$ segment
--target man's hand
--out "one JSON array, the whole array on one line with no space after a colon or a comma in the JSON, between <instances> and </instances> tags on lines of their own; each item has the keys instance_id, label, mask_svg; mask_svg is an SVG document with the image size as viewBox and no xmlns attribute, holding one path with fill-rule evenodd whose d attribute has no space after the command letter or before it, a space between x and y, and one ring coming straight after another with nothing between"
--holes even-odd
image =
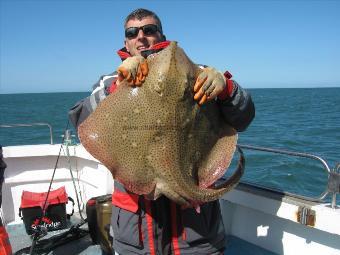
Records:
<instances>
[{"instance_id":1,"label":"man's hand","mask_svg":"<svg viewBox=\"0 0 340 255\"><path fill-rule=\"evenodd\" d=\"M216 98L226 87L226 79L223 74L215 69L216 68L206 67L208 68L204 68L200 75L198 77L194 86L194 100L198 101L198 105L202 105L207 101L209 101Z\"/></svg>"},{"instance_id":2,"label":"man's hand","mask_svg":"<svg viewBox=\"0 0 340 255\"><path fill-rule=\"evenodd\" d=\"M140 56L132 56L134 57L130 57L123 61L121 65L119 66L117 70L118 74L118 86L121 81L126 80L130 86L141 86L145 79L148 73L148 67L147 62L144 57Z\"/></svg>"}]
</instances>

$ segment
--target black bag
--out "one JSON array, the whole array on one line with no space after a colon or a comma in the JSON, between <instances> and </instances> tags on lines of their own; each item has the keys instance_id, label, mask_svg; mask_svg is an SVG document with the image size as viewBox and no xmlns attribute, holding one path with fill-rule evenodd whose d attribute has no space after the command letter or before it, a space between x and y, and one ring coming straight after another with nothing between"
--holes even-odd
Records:
<instances>
[{"instance_id":1,"label":"black bag","mask_svg":"<svg viewBox=\"0 0 340 255\"><path fill-rule=\"evenodd\" d=\"M113 254L112 243L112 238L109 233L110 231L110 226L112 210L112 194L107 194L109 195L105 195L89 199L86 205L86 211L88 223L89 230L92 241L95 244L99 244L101 248L103 254L107 255L108 254Z\"/></svg>"},{"instance_id":2,"label":"black bag","mask_svg":"<svg viewBox=\"0 0 340 255\"><path fill-rule=\"evenodd\" d=\"M43 218L43 208L47 194L47 192L41 193L31 192L27 191L23 191L21 199L21 205L19 211L19 215L23 220L27 234L32 235L38 227L40 220L40 226L45 227L48 231L52 231L60 229L63 229L67 227L67 220L73 213L74 209L73 207L71 215L67 215L66 210L66 202L67 204L69 199L73 204L74 208L74 200L68 196L66 192L65 187L60 187L60 188L50 192L46 204L46 212Z\"/></svg>"}]
</instances>

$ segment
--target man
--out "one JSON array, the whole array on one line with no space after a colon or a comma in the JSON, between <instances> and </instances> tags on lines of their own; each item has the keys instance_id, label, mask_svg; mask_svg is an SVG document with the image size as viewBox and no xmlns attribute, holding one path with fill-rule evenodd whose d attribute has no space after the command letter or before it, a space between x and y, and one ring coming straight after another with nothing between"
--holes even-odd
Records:
<instances>
[{"instance_id":1,"label":"man","mask_svg":"<svg viewBox=\"0 0 340 255\"><path fill-rule=\"evenodd\" d=\"M111 222L114 236L113 247L118 254L223 254L225 247L225 234L218 201L209 202L200 206L200 214L193 208L183 209L164 196L152 201L128 191L116 181L112 198L112 217ZM137 74L144 74L144 58L150 54L157 52L167 47L169 43L163 34L161 22L154 12L143 9L137 9L127 16L125 23L125 47L118 52L119 56L124 60L118 71L110 75L102 76L95 86L92 95L78 103L70 111L70 119L76 127L82 122L109 93L113 93L122 80L127 80L131 86L143 86L144 77ZM227 71L225 75L210 67L202 67L203 71L199 76L193 88L195 94L194 99L202 106L207 100L214 100L219 106L226 121L238 131L244 131L255 115L254 105L249 94L245 91L235 82L230 80L231 76Z\"/></svg>"}]
</instances>

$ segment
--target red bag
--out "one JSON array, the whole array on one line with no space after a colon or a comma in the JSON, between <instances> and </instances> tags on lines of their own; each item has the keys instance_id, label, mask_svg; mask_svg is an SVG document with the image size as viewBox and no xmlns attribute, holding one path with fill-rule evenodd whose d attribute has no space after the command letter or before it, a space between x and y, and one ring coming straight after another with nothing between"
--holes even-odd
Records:
<instances>
[{"instance_id":1,"label":"red bag","mask_svg":"<svg viewBox=\"0 0 340 255\"><path fill-rule=\"evenodd\" d=\"M38 193L26 191L23 191L21 199L21 205L19 211L19 216L23 219L27 233L32 234L36 230L39 223L41 217L40 227L41 226L45 227L48 231L52 231L67 228L67 223L66 204L69 200L74 204L73 200L68 196L66 192L65 187L61 187L53 191L50 191L46 204L46 212L44 217L42 217L43 214L43 208L47 194L47 192L42 193ZM73 214L73 209L71 214Z\"/></svg>"}]
</instances>

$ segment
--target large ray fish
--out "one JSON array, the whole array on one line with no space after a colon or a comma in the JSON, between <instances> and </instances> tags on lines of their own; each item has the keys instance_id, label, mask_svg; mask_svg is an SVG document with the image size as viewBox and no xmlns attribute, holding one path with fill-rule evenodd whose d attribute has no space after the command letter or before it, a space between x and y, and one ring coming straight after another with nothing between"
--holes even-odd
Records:
<instances>
[{"instance_id":1,"label":"large ray fish","mask_svg":"<svg viewBox=\"0 0 340 255\"><path fill-rule=\"evenodd\" d=\"M217 199L236 185L243 174L244 160L242 153L240 157L237 169L229 179L218 185L213 185L225 172L230 163L236 148L237 132L224 121L216 102L212 101L200 106L193 100L193 86L201 69L190 60L176 42L172 42L166 49L147 57L149 72L142 86L138 87L132 87L122 83L113 94L109 95L97 108L80 126L78 130L79 137L86 150L106 166L111 172L114 178L123 184L128 190L137 194L143 194L152 199L156 199L162 194L182 205L193 205Z\"/></svg>"}]
</instances>

